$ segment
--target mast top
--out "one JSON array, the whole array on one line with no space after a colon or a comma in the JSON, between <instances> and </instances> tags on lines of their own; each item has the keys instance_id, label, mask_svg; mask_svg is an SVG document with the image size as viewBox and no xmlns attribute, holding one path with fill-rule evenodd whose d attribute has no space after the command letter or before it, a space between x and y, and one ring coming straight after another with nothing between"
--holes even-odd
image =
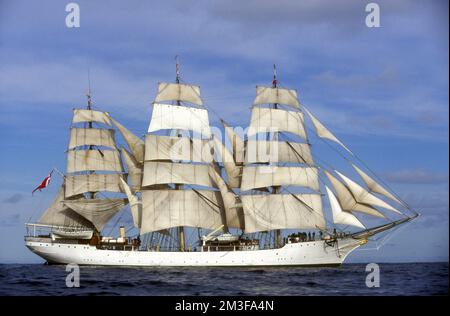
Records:
<instances>
[{"instance_id":1,"label":"mast top","mask_svg":"<svg viewBox=\"0 0 450 316\"><path fill-rule=\"evenodd\" d=\"M178 55L175 56L176 66L176 83L179 84L180 82L180 68L179 59Z\"/></svg>"},{"instance_id":2,"label":"mast top","mask_svg":"<svg viewBox=\"0 0 450 316\"><path fill-rule=\"evenodd\" d=\"M272 88L276 88L277 86L277 75L276 66L274 63L273 68L273 75Z\"/></svg>"},{"instance_id":3,"label":"mast top","mask_svg":"<svg viewBox=\"0 0 450 316\"><path fill-rule=\"evenodd\" d=\"M90 110L92 109L92 105L91 90L90 76L90 72L88 68L88 90L86 95L87 97L87 109Z\"/></svg>"}]
</instances>

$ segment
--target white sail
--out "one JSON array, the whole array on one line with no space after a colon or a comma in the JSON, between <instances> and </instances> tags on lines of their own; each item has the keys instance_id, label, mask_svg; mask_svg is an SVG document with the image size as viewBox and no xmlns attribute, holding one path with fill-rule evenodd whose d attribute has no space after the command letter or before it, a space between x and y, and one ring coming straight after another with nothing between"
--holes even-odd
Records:
<instances>
[{"instance_id":1,"label":"white sail","mask_svg":"<svg viewBox=\"0 0 450 316\"><path fill-rule=\"evenodd\" d=\"M223 163L225 170L227 174L227 179L228 185L232 188L238 188L241 186L242 166L237 166L231 154L225 147L222 142L213 136L215 153L216 153L218 161Z\"/></svg>"},{"instance_id":2,"label":"white sail","mask_svg":"<svg viewBox=\"0 0 450 316\"><path fill-rule=\"evenodd\" d=\"M379 198L369 192L361 186L355 182L339 172L335 171L343 180L347 186L350 190L357 201L366 204L378 206L389 210L399 214L403 214Z\"/></svg>"},{"instance_id":3,"label":"white sail","mask_svg":"<svg viewBox=\"0 0 450 316\"><path fill-rule=\"evenodd\" d=\"M130 183L131 188L133 191L139 191L141 187L143 172L143 164L138 163L135 159L133 155L129 153L126 149L122 148L121 149L122 155L123 157L128 170L128 180Z\"/></svg>"},{"instance_id":4,"label":"white sail","mask_svg":"<svg viewBox=\"0 0 450 316\"><path fill-rule=\"evenodd\" d=\"M151 132L167 129L177 129L193 131L199 133L206 138L210 138L211 134L209 123L208 112L204 109L164 104L154 103L153 106L152 116L148 131Z\"/></svg>"},{"instance_id":5,"label":"white sail","mask_svg":"<svg viewBox=\"0 0 450 316\"><path fill-rule=\"evenodd\" d=\"M144 141L142 140L137 136L121 124L115 120L111 118L111 122L114 124L121 134L126 142L134 158L137 162L142 163L144 159Z\"/></svg>"},{"instance_id":6,"label":"white sail","mask_svg":"<svg viewBox=\"0 0 450 316\"><path fill-rule=\"evenodd\" d=\"M145 137L145 161L166 160L172 160L192 162L202 162L211 163L213 159L211 152L211 143L207 140L198 139L193 139L186 137L178 137L155 135L147 134Z\"/></svg>"},{"instance_id":7,"label":"white sail","mask_svg":"<svg viewBox=\"0 0 450 316\"><path fill-rule=\"evenodd\" d=\"M353 155L353 154L337 137L320 122L308 109L304 108L304 109L310 118L315 128L316 132L319 137L328 139L337 143L341 146L351 154Z\"/></svg>"},{"instance_id":8,"label":"white sail","mask_svg":"<svg viewBox=\"0 0 450 316\"><path fill-rule=\"evenodd\" d=\"M80 109L74 109L73 118L72 123L92 122L96 122L101 123L108 125L112 125L109 116L104 112L92 110Z\"/></svg>"},{"instance_id":9,"label":"white sail","mask_svg":"<svg viewBox=\"0 0 450 316\"><path fill-rule=\"evenodd\" d=\"M244 210L245 220L245 232L248 233L278 229L325 229L326 225L323 213L321 196L317 194L271 194L269 195L245 195L241 196Z\"/></svg>"},{"instance_id":10,"label":"white sail","mask_svg":"<svg viewBox=\"0 0 450 316\"><path fill-rule=\"evenodd\" d=\"M69 145L68 148L71 149L80 146L92 145L109 147L113 148L116 146L114 138L114 130L110 129L85 128L84 128L71 128Z\"/></svg>"},{"instance_id":11,"label":"white sail","mask_svg":"<svg viewBox=\"0 0 450 316\"><path fill-rule=\"evenodd\" d=\"M38 221L41 224L61 226L76 226L80 227L93 228L93 224L63 204L64 198L64 186L61 187L52 203L51 204L42 215ZM72 200L76 200L85 199L83 195L77 195L71 197Z\"/></svg>"},{"instance_id":12,"label":"white sail","mask_svg":"<svg viewBox=\"0 0 450 316\"><path fill-rule=\"evenodd\" d=\"M336 197L332 191L326 186L325 186L330 204L332 212L333 220L334 223L338 224L349 225L365 229L364 225L352 214L348 212L343 211Z\"/></svg>"},{"instance_id":13,"label":"white sail","mask_svg":"<svg viewBox=\"0 0 450 316\"><path fill-rule=\"evenodd\" d=\"M185 84L167 83L159 83L158 88L158 92L154 102L173 101L182 101L191 103L199 105L203 105L203 102L201 98L200 87L198 86Z\"/></svg>"},{"instance_id":14,"label":"white sail","mask_svg":"<svg viewBox=\"0 0 450 316\"><path fill-rule=\"evenodd\" d=\"M222 222L220 211L223 206L221 202L220 192L216 191L197 190L197 192L190 190L142 190L142 200L143 206L142 215L141 234L181 226L197 227L209 229L214 229L220 226Z\"/></svg>"},{"instance_id":15,"label":"white sail","mask_svg":"<svg viewBox=\"0 0 450 316\"><path fill-rule=\"evenodd\" d=\"M210 177L208 171L209 165L199 165L179 163L163 162L154 162L150 161L144 163L144 174L142 186L151 186L163 184L171 184L169 183L183 184L198 185L210 187L215 187L214 183Z\"/></svg>"},{"instance_id":16,"label":"white sail","mask_svg":"<svg viewBox=\"0 0 450 316\"><path fill-rule=\"evenodd\" d=\"M220 190L225 212L226 222L228 228L238 228L243 230L245 228L244 221L244 216L242 207L237 205L237 197L229 188L219 173L212 167L209 168L209 173L216 185Z\"/></svg>"},{"instance_id":17,"label":"white sail","mask_svg":"<svg viewBox=\"0 0 450 316\"><path fill-rule=\"evenodd\" d=\"M134 227L140 229L142 220L142 204L134 194L132 193L130 188L126 182L121 178L121 182L120 183L122 191L126 193L129 203L133 220Z\"/></svg>"},{"instance_id":18,"label":"white sail","mask_svg":"<svg viewBox=\"0 0 450 316\"><path fill-rule=\"evenodd\" d=\"M289 111L277 109L253 107L251 116L251 120L248 132L249 137L258 133L281 132L288 132L299 136L305 139L307 138L304 125L304 118L302 112Z\"/></svg>"},{"instance_id":19,"label":"white sail","mask_svg":"<svg viewBox=\"0 0 450 316\"><path fill-rule=\"evenodd\" d=\"M269 165L271 166L250 166L244 167L242 179L241 190L244 191L256 188L260 188L272 186L304 186L318 191L319 189L318 172L316 168L312 167L284 167Z\"/></svg>"},{"instance_id":20,"label":"white sail","mask_svg":"<svg viewBox=\"0 0 450 316\"><path fill-rule=\"evenodd\" d=\"M282 141L248 140L247 142L245 162L248 163L272 163L279 162L300 163L304 163L312 166L314 163L309 144L303 143L298 143Z\"/></svg>"},{"instance_id":21,"label":"white sail","mask_svg":"<svg viewBox=\"0 0 450 316\"><path fill-rule=\"evenodd\" d=\"M292 90L279 88L274 88L258 86L256 89L257 94L253 103L254 105L263 104L282 104L289 105L295 108L299 108L300 106L297 98L297 94L296 90Z\"/></svg>"},{"instance_id":22,"label":"white sail","mask_svg":"<svg viewBox=\"0 0 450 316\"><path fill-rule=\"evenodd\" d=\"M355 165L353 163L352 165L353 167L363 180L369 189L370 190L377 193L381 194L393 200L402 205L404 205L404 203L402 202L391 193L378 183L372 178Z\"/></svg>"},{"instance_id":23,"label":"white sail","mask_svg":"<svg viewBox=\"0 0 450 316\"><path fill-rule=\"evenodd\" d=\"M80 200L65 200L64 203L65 205L79 214L94 224L97 230L101 231L107 222L128 203L127 199L82 199Z\"/></svg>"},{"instance_id":24,"label":"white sail","mask_svg":"<svg viewBox=\"0 0 450 316\"><path fill-rule=\"evenodd\" d=\"M244 140L238 135L234 132L233 128L229 126L223 121L222 122L223 126L224 124L224 129L227 135L231 142L232 146L232 153L234 160L237 165L241 165L244 161L245 145Z\"/></svg>"},{"instance_id":25,"label":"white sail","mask_svg":"<svg viewBox=\"0 0 450 316\"><path fill-rule=\"evenodd\" d=\"M67 175L65 178L65 196L66 198L88 192L108 191L111 192L122 192L120 186L120 181L124 176L121 174L84 174L82 175Z\"/></svg>"},{"instance_id":26,"label":"white sail","mask_svg":"<svg viewBox=\"0 0 450 316\"><path fill-rule=\"evenodd\" d=\"M369 215L377 217L384 218L385 216L380 212L372 206L360 203L357 201L351 192L348 187L341 182L330 173L325 171L326 176L327 176L336 192L339 201L341 206L344 211L355 211L363 213Z\"/></svg>"},{"instance_id":27,"label":"white sail","mask_svg":"<svg viewBox=\"0 0 450 316\"><path fill-rule=\"evenodd\" d=\"M117 150L102 150L95 149L91 150L69 150L67 157L67 172L70 173L82 171L113 171L122 172L123 170L119 154Z\"/></svg>"}]
</instances>

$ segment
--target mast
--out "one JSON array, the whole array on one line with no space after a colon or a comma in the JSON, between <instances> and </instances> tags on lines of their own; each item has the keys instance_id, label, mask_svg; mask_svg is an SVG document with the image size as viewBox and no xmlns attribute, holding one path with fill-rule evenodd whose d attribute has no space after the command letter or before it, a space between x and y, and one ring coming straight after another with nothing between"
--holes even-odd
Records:
<instances>
[{"instance_id":1,"label":"mast","mask_svg":"<svg viewBox=\"0 0 450 316\"><path fill-rule=\"evenodd\" d=\"M275 230L274 243L274 247L276 248L280 248L281 246L281 232L280 228ZM273 68L273 73L272 88L277 88L277 77L276 66L274 63ZM273 186L272 188L274 194L278 194L280 191L281 186ZM278 132L274 132L273 141L278 141ZM273 107L274 109L278 109L278 105L277 103L273 103Z\"/></svg>"},{"instance_id":2,"label":"mast","mask_svg":"<svg viewBox=\"0 0 450 316\"><path fill-rule=\"evenodd\" d=\"M171 229L176 242L175 247L183 250L186 246L186 227L214 230L220 227L243 228L244 224L242 213L236 206L237 196L231 192L211 162L212 135L208 115L208 110L203 107L200 86L182 83L179 74L179 64L177 59L175 83L159 82L158 91L153 103L152 113L147 135L145 137L145 154L141 192L142 200L142 211L141 234ZM154 132L169 130L176 134L172 136ZM180 131L189 131L188 137L184 136ZM225 211L227 216L222 216ZM212 190L207 188L221 189Z\"/></svg>"},{"instance_id":3,"label":"mast","mask_svg":"<svg viewBox=\"0 0 450 316\"><path fill-rule=\"evenodd\" d=\"M178 230L178 235L179 245L180 251L184 252L185 250L185 237L184 226L180 226L176 229ZM176 78L175 80L176 84L180 84L180 68L178 55L175 56L176 66ZM182 184L175 184L175 189L177 190L181 190L182 188ZM182 136L179 130L177 130L177 135L180 139ZM178 106L181 106L181 102L182 101L178 100L176 102Z\"/></svg>"},{"instance_id":4,"label":"mast","mask_svg":"<svg viewBox=\"0 0 450 316\"><path fill-rule=\"evenodd\" d=\"M241 191L241 197L245 219L245 233L251 233L265 231L274 232L275 241L271 242L276 247L281 247L281 229L322 229L326 227L318 177L318 170L314 165L310 146L307 142L307 137L303 114L300 110L300 106L296 90L279 88L277 80L276 68L274 64L272 86L256 86L256 95L253 103L245 154L245 162L243 168L240 187ZM310 193L300 193L282 192L281 187L300 187L313 191ZM280 132L292 134L299 139L295 142L279 140ZM259 141L257 136L261 133L266 133L266 138ZM282 109L279 105L286 105Z\"/></svg>"},{"instance_id":5,"label":"mast","mask_svg":"<svg viewBox=\"0 0 450 316\"><path fill-rule=\"evenodd\" d=\"M88 90L86 95L87 99L87 110L92 110L92 106L91 89L90 76L90 72L88 68ZM90 199L94 199L95 195L95 192L88 192L88 196ZM94 122L90 121L88 123L88 128L91 129L93 128L93 123ZM88 147L90 151L91 150L93 149L93 146L91 145ZM87 172L92 175L93 171L92 171Z\"/></svg>"}]
</instances>

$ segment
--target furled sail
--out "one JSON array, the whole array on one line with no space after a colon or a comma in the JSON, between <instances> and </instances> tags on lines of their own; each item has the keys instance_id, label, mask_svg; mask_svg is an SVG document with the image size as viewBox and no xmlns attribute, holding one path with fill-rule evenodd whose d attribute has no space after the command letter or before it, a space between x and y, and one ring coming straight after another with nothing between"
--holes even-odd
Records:
<instances>
[{"instance_id":1,"label":"furled sail","mask_svg":"<svg viewBox=\"0 0 450 316\"><path fill-rule=\"evenodd\" d=\"M159 83L158 88L158 92L154 102L170 101L174 100L187 102L192 103L198 105L203 105L203 102L201 98L200 87L198 86L185 84L171 83Z\"/></svg>"},{"instance_id":2,"label":"furled sail","mask_svg":"<svg viewBox=\"0 0 450 316\"><path fill-rule=\"evenodd\" d=\"M304 186L319 191L318 170L313 167L283 167L270 165L268 166L244 166L242 179L241 190L244 191L256 188L260 188L272 186L281 186L285 185L300 186Z\"/></svg>"},{"instance_id":3,"label":"furled sail","mask_svg":"<svg viewBox=\"0 0 450 316\"><path fill-rule=\"evenodd\" d=\"M303 143L297 143L282 141L250 140L247 142L245 162L247 163L272 163L279 162L300 163L304 163L312 166L314 163L309 144Z\"/></svg>"},{"instance_id":4,"label":"furled sail","mask_svg":"<svg viewBox=\"0 0 450 316\"><path fill-rule=\"evenodd\" d=\"M352 165L353 167L363 180L364 182L371 191L381 194L393 200L402 205L404 205L404 203L402 202L391 193L378 183L372 178L355 165L353 163Z\"/></svg>"},{"instance_id":5,"label":"furled sail","mask_svg":"<svg viewBox=\"0 0 450 316\"><path fill-rule=\"evenodd\" d=\"M337 137L320 122L309 110L304 107L304 109L310 118L315 128L316 132L319 137L328 139L337 143L341 146L351 154L353 155L353 154Z\"/></svg>"},{"instance_id":6,"label":"furled sail","mask_svg":"<svg viewBox=\"0 0 450 316\"><path fill-rule=\"evenodd\" d=\"M109 116L104 112L92 110L80 109L74 109L73 118L72 123L94 122L100 123L108 125L112 125Z\"/></svg>"},{"instance_id":7,"label":"furled sail","mask_svg":"<svg viewBox=\"0 0 450 316\"><path fill-rule=\"evenodd\" d=\"M142 214L141 234L179 226L183 226L198 227L208 229L214 229L222 224L220 209L222 209L220 192L216 191L202 190L143 190L142 195L143 207Z\"/></svg>"},{"instance_id":8,"label":"furled sail","mask_svg":"<svg viewBox=\"0 0 450 316\"><path fill-rule=\"evenodd\" d=\"M339 172L335 171L343 180L347 186L350 190L357 201L363 203L378 206L387 209L396 213L401 214L401 212L397 210L379 198L369 192L361 186L355 182Z\"/></svg>"},{"instance_id":9,"label":"furled sail","mask_svg":"<svg viewBox=\"0 0 450 316\"><path fill-rule=\"evenodd\" d=\"M369 205L358 202L353 195L347 186L345 185L330 173L328 171L324 171L330 182L335 190L339 202L341 206L344 211L355 211L363 213L377 217L384 218L385 216L375 208Z\"/></svg>"},{"instance_id":10,"label":"furled sail","mask_svg":"<svg viewBox=\"0 0 450 316\"><path fill-rule=\"evenodd\" d=\"M122 192L120 186L120 179L122 179L124 175L120 174L84 174L80 175L69 175L65 177L65 196L66 198L88 192L108 191L111 192Z\"/></svg>"},{"instance_id":11,"label":"furled sail","mask_svg":"<svg viewBox=\"0 0 450 316\"><path fill-rule=\"evenodd\" d=\"M277 109L253 107L251 117L250 125L248 131L248 135L249 137L258 133L281 132L288 132L299 136L305 139L307 138L304 125L304 118L302 112L289 111Z\"/></svg>"},{"instance_id":12,"label":"furled sail","mask_svg":"<svg viewBox=\"0 0 450 316\"><path fill-rule=\"evenodd\" d=\"M258 86L256 89L256 96L253 104L257 105L260 104L282 104L289 105L295 108L299 108L300 106L297 98L297 94L296 90L291 90L287 89Z\"/></svg>"},{"instance_id":13,"label":"furled sail","mask_svg":"<svg viewBox=\"0 0 450 316\"><path fill-rule=\"evenodd\" d=\"M107 222L128 203L128 199L81 199L79 200L65 200L64 203L65 205L79 214L94 224L97 230L101 231Z\"/></svg>"},{"instance_id":14,"label":"furled sail","mask_svg":"<svg viewBox=\"0 0 450 316\"><path fill-rule=\"evenodd\" d=\"M52 203L51 204L42 215L38 221L38 223L42 224L60 226L73 226L89 228L93 228L92 223L87 220L65 205L63 204L64 198L64 186L61 187ZM74 201L81 200L85 199L83 195L76 195L69 198Z\"/></svg>"},{"instance_id":15,"label":"furled sail","mask_svg":"<svg viewBox=\"0 0 450 316\"><path fill-rule=\"evenodd\" d=\"M145 161L151 161L172 160L194 162L202 162L211 163L213 159L211 152L211 143L207 140L197 139L193 139L186 137L178 137L166 136L147 134L145 137Z\"/></svg>"},{"instance_id":16,"label":"furled sail","mask_svg":"<svg viewBox=\"0 0 450 316\"><path fill-rule=\"evenodd\" d=\"M149 186L174 183L179 184L183 184L198 185L210 187L215 187L214 183L210 177L208 171L209 165L199 165L179 163L163 162L157 162L149 161L144 163L144 174L142 184L142 186Z\"/></svg>"},{"instance_id":17,"label":"furled sail","mask_svg":"<svg viewBox=\"0 0 450 316\"><path fill-rule=\"evenodd\" d=\"M229 228L238 228L243 230L245 228L244 217L242 206L238 206L238 198L229 188L221 176L213 167L209 167L209 173L214 182L220 191L224 207L225 216L226 220L226 226Z\"/></svg>"},{"instance_id":18,"label":"furled sail","mask_svg":"<svg viewBox=\"0 0 450 316\"><path fill-rule=\"evenodd\" d=\"M213 142L214 140L214 146L215 152L217 156L218 161L223 163L225 170L227 174L227 179L228 185L232 188L240 188L241 184L242 170L243 167L236 164L230 152L225 147L221 141L214 137Z\"/></svg>"},{"instance_id":19,"label":"furled sail","mask_svg":"<svg viewBox=\"0 0 450 316\"><path fill-rule=\"evenodd\" d=\"M142 163L144 159L144 141L142 140L124 126L115 120L111 118L111 121L121 134L126 142L134 158L137 162Z\"/></svg>"},{"instance_id":20,"label":"furled sail","mask_svg":"<svg viewBox=\"0 0 450 316\"><path fill-rule=\"evenodd\" d=\"M148 132L152 132L167 129L177 129L193 131L202 134L205 138L209 138L211 134L207 109L202 109L173 105L154 103L153 106L152 116Z\"/></svg>"},{"instance_id":21,"label":"furled sail","mask_svg":"<svg viewBox=\"0 0 450 316\"><path fill-rule=\"evenodd\" d=\"M134 191L138 191L142 188L141 187L143 172L143 164L137 162L132 154L129 153L126 149L122 148L121 149L122 155L123 157L128 170L128 180L130 183L131 189Z\"/></svg>"},{"instance_id":22,"label":"furled sail","mask_svg":"<svg viewBox=\"0 0 450 316\"><path fill-rule=\"evenodd\" d=\"M325 186L330 204L332 212L333 220L334 223L338 224L349 225L365 229L365 227L354 215L349 212L347 212L343 211L336 197L332 191L326 186Z\"/></svg>"},{"instance_id":23,"label":"furled sail","mask_svg":"<svg viewBox=\"0 0 450 316\"><path fill-rule=\"evenodd\" d=\"M79 146L85 146L90 145L110 147L115 148L114 131L115 130L109 129L85 128L71 128L69 145L68 149L72 149Z\"/></svg>"},{"instance_id":24,"label":"furled sail","mask_svg":"<svg viewBox=\"0 0 450 316\"><path fill-rule=\"evenodd\" d=\"M107 150L91 149L89 150L69 150L67 160L67 172L70 173L82 171L113 171L122 172L123 170L118 150Z\"/></svg>"},{"instance_id":25,"label":"furled sail","mask_svg":"<svg viewBox=\"0 0 450 316\"><path fill-rule=\"evenodd\" d=\"M245 232L248 233L278 229L325 229L326 225L323 213L321 196L318 194L272 194L268 195L245 195L241 196L245 218Z\"/></svg>"}]
</instances>

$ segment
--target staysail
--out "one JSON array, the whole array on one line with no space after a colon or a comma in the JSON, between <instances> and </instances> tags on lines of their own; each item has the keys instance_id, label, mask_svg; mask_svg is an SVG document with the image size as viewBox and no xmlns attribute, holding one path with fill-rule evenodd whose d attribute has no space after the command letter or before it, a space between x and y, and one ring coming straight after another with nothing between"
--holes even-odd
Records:
<instances>
[{"instance_id":1,"label":"staysail","mask_svg":"<svg viewBox=\"0 0 450 316\"><path fill-rule=\"evenodd\" d=\"M316 132L319 137L328 139L337 143L341 146L351 154L353 155L353 154L336 136L319 121L305 106L304 109L310 118L315 128Z\"/></svg>"},{"instance_id":2,"label":"staysail","mask_svg":"<svg viewBox=\"0 0 450 316\"><path fill-rule=\"evenodd\" d=\"M381 207L399 214L401 214L401 212L391 206L379 198L375 196L369 192L361 186L338 171L335 171L343 180L352 193L355 198L358 202Z\"/></svg>"},{"instance_id":3,"label":"staysail","mask_svg":"<svg viewBox=\"0 0 450 316\"><path fill-rule=\"evenodd\" d=\"M325 170L324 172L335 190L338 199L341 206L344 211L350 211L348 212L354 211L359 212L377 217L384 218L385 216L375 208L369 205L358 202L351 192L349 188L335 177L329 172Z\"/></svg>"},{"instance_id":4,"label":"staysail","mask_svg":"<svg viewBox=\"0 0 450 316\"><path fill-rule=\"evenodd\" d=\"M402 205L404 205L405 204L387 190L381 185L368 175L359 168L354 164L352 164L352 165L355 170L360 176L369 189L370 190L385 196L398 203Z\"/></svg>"},{"instance_id":5,"label":"staysail","mask_svg":"<svg viewBox=\"0 0 450 316\"><path fill-rule=\"evenodd\" d=\"M333 192L326 186L325 186L330 204L332 212L333 220L334 223L338 224L349 225L365 229L365 227L354 215L349 212L347 212L343 211L339 203L339 202Z\"/></svg>"}]
</instances>

